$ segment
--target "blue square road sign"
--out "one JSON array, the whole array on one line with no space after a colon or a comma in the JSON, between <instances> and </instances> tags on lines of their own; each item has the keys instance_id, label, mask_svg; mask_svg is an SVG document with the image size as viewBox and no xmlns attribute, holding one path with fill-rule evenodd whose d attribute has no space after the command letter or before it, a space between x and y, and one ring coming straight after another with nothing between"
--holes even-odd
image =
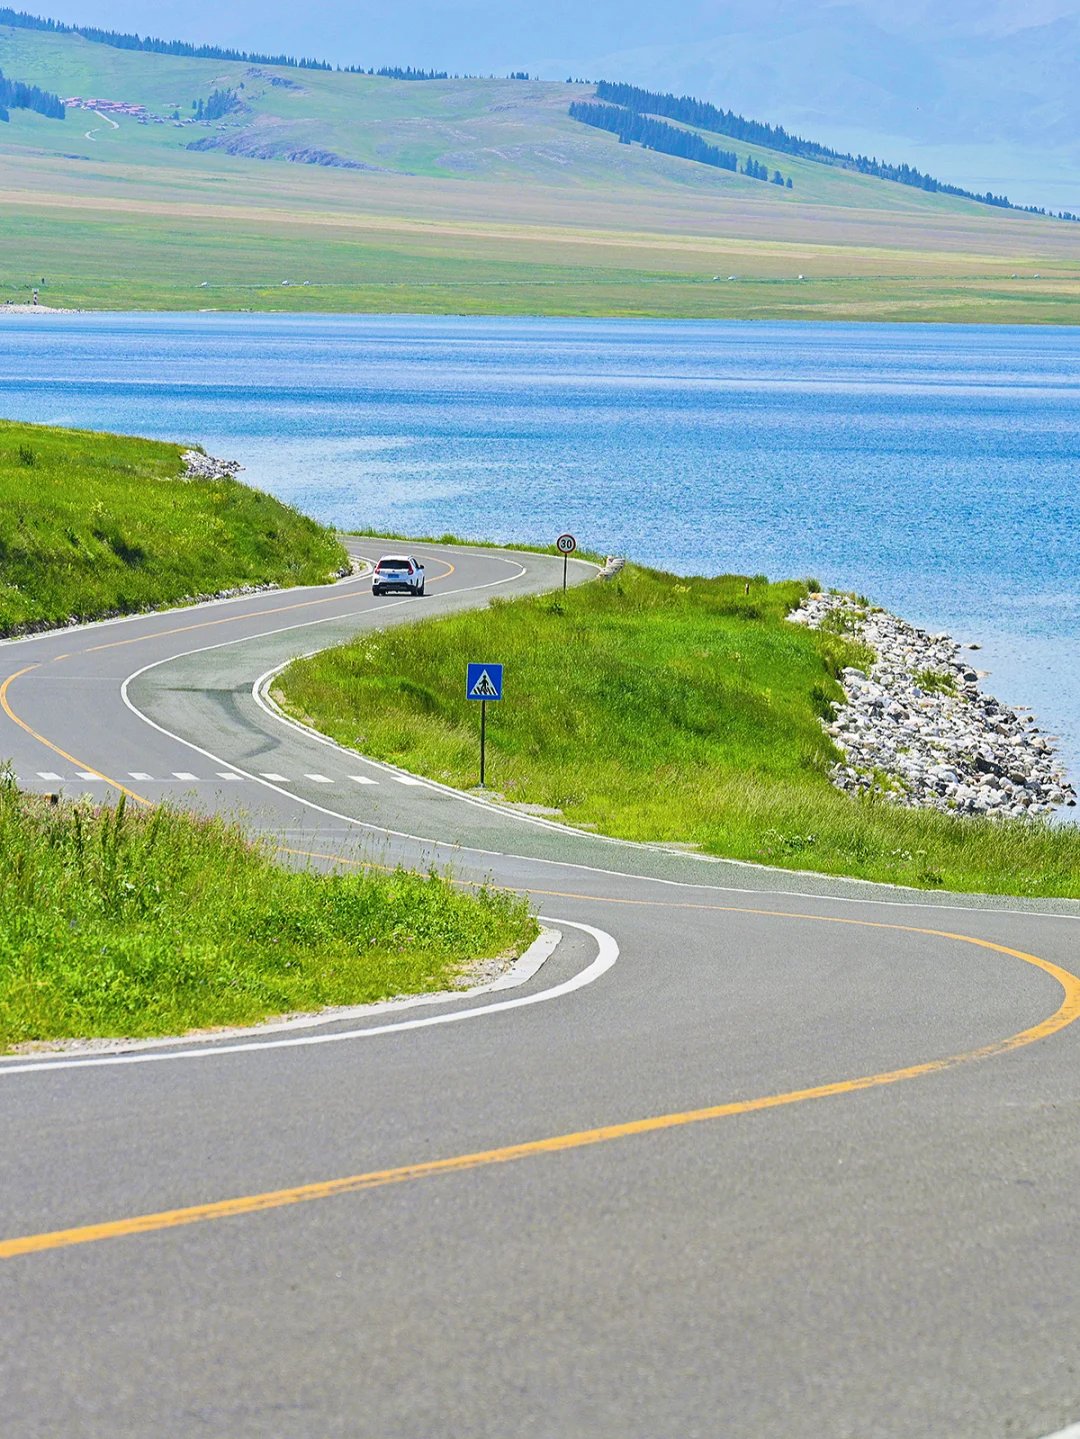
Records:
<instances>
[{"instance_id":1,"label":"blue square road sign","mask_svg":"<svg viewBox=\"0 0 1080 1439\"><path fill-rule=\"evenodd\" d=\"M503 664L481 663L468 663L467 668L466 697L470 700L501 700L503 689Z\"/></svg>"}]
</instances>

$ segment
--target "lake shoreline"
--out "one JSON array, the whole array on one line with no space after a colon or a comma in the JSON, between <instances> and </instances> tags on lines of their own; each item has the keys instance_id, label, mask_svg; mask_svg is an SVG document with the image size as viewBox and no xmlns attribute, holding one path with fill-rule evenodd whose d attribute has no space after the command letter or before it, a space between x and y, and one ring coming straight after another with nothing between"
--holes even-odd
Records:
<instances>
[{"instance_id":1,"label":"lake shoreline","mask_svg":"<svg viewBox=\"0 0 1080 1439\"><path fill-rule=\"evenodd\" d=\"M862 592L918 625L979 641L994 692L1003 703L1033 706L1075 773L1080 765L1080 678L1072 659L1080 642L1080 583L1074 553L1080 518L1080 329L1007 326L623 319L585 320L143 312L12 318L0 328L0 370L6 412L16 418L189 441L241 460L252 483L343 531L370 529L549 545L566 528L590 551L625 554L675 573L819 575L829 584Z\"/></svg>"},{"instance_id":2,"label":"lake shoreline","mask_svg":"<svg viewBox=\"0 0 1080 1439\"><path fill-rule=\"evenodd\" d=\"M1051 816L1061 806L1076 807L1076 792L1056 758L1052 737L1045 735L1032 717L1024 718L979 688L980 673L959 652L980 649L976 643L960 644L945 633L931 634L853 595L812 592L788 618L809 628L852 634L876 656L869 672L849 666L840 675L846 701L823 726L845 757L831 775L836 787L854 795L879 795L901 806L970 815Z\"/></svg>"}]
</instances>

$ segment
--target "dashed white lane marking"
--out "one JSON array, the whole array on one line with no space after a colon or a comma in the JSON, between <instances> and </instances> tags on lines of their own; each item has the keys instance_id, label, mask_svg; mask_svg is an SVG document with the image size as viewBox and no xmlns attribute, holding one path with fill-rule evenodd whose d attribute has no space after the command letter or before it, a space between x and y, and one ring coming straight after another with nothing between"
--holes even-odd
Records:
<instances>
[{"instance_id":1,"label":"dashed white lane marking","mask_svg":"<svg viewBox=\"0 0 1080 1439\"><path fill-rule=\"evenodd\" d=\"M75 778L79 780L109 784L113 782L97 772L86 770L75 771ZM260 778L279 784L295 783L297 778L274 772L260 772ZM341 782L341 776L337 778L315 773L309 773L300 777L315 783L331 785ZM211 781L202 781L199 775L189 771L173 771L169 777L173 780L198 783ZM36 773L40 780L61 783L65 782L65 776L57 772L44 771ZM230 771L220 771L215 773L218 779L237 782L248 777L243 774ZM379 781L365 775L353 775L346 777L352 782L363 785L377 785ZM144 782L155 782L155 776L148 772L128 772L130 778ZM422 784L425 782L409 776L394 776L399 782L405 784Z\"/></svg>"},{"instance_id":2,"label":"dashed white lane marking","mask_svg":"<svg viewBox=\"0 0 1080 1439\"><path fill-rule=\"evenodd\" d=\"M408 786L424 786L424 781L413 776L407 775L391 774L390 777L400 784Z\"/></svg>"}]
</instances>

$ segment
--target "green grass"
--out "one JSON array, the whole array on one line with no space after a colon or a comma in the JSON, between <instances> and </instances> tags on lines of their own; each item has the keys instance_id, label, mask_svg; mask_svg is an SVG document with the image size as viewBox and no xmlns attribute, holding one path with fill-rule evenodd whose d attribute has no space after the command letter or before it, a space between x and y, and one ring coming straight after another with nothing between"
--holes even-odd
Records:
<instances>
[{"instance_id":1,"label":"green grass","mask_svg":"<svg viewBox=\"0 0 1080 1439\"><path fill-rule=\"evenodd\" d=\"M587 584L562 595L495 603L484 611L387 631L293 664L274 689L287 708L349 746L449 784L468 788L477 784L477 713L463 697L465 661L488 658L505 663L506 700L488 709L488 783L509 799L561 809L568 822L634 840L692 844L713 855L925 887L1017 894L1080 896L1080 831L1031 821L1001 822L898 809L882 799L855 800L831 786L827 772L839 755L819 723L842 693L835 677L844 663L866 664L869 656L848 637L789 624L784 618L807 586L732 576L684 579L629 565L614 582Z\"/></svg>"},{"instance_id":2,"label":"green grass","mask_svg":"<svg viewBox=\"0 0 1080 1439\"><path fill-rule=\"evenodd\" d=\"M275 499L234 480L182 480L181 446L142 439L0 421L0 635L45 625L135 611L244 585L321 583L348 560L332 533Z\"/></svg>"},{"instance_id":3,"label":"green grass","mask_svg":"<svg viewBox=\"0 0 1080 1439\"><path fill-rule=\"evenodd\" d=\"M168 807L140 810L66 801L54 807L43 797L20 794L7 773L0 771L0 1050L22 1042L76 1037L181 1034L190 1029L253 1023L269 1016L445 988L475 959L524 950L538 930L523 901L492 889L465 893L440 876L365 871L332 875L283 869L268 850L223 819L194 816Z\"/></svg>"}]
</instances>

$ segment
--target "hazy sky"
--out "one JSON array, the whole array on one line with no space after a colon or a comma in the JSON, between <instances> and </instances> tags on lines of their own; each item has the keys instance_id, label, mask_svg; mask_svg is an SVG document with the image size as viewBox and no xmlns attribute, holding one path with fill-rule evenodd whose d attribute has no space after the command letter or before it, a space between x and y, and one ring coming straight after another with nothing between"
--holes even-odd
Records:
<instances>
[{"instance_id":1,"label":"hazy sky","mask_svg":"<svg viewBox=\"0 0 1080 1439\"><path fill-rule=\"evenodd\" d=\"M763 120L778 121L824 141L916 163L960 184L1006 191L1016 200L1080 208L1080 0L669 0L598 0L508 4L503 0L316 0L301 6L278 0L44 0L46 12L57 19L251 49L309 54L340 64L399 64L483 74L521 68L545 78L614 78L695 94Z\"/></svg>"}]
</instances>

